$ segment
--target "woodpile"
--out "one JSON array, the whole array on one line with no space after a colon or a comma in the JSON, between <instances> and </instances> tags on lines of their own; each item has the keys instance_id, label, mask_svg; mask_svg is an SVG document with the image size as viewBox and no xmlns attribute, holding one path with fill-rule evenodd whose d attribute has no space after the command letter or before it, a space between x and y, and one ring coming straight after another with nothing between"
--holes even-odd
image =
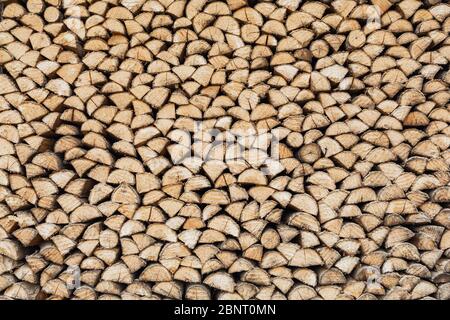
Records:
<instances>
[{"instance_id":1,"label":"woodpile","mask_svg":"<svg viewBox=\"0 0 450 320\"><path fill-rule=\"evenodd\" d=\"M450 299L450 69L450 4L440 0L343 0L313 1L291 0L258 1L242 0L9 0L1 2L0 45L0 297L6 299Z\"/></svg>"}]
</instances>

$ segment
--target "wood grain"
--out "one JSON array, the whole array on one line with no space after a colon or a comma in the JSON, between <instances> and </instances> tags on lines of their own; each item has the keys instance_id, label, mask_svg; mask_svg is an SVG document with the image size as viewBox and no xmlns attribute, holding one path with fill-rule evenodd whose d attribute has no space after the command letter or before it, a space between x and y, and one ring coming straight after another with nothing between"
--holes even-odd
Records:
<instances>
[{"instance_id":1,"label":"wood grain","mask_svg":"<svg viewBox=\"0 0 450 320\"><path fill-rule=\"evenodd\" d=\"M219 1L195 0L11 0L1 1L0 46L0 299L361 299L450 299L450 72L450 6L445 1L435 0Z\"/></svg>"}]
</instances>

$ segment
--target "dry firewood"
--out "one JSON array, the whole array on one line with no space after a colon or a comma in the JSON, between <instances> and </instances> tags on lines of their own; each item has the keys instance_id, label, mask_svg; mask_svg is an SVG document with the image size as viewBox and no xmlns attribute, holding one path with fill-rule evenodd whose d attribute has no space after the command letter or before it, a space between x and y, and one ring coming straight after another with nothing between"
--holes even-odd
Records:
<instances>
[{"instance_id":1,"label":"dry firewood","mask_svg":"<svg viewBox=\"0 0 450 320\"><path fill-rule=\"evenodd\" d=\"M0 299L362 299L449 299L450 197L449 78L449 5L441 1L391 0L271 1L79 1L61 4L53 0L3 0L0 22Z\"/></svg>"}]
</instances>

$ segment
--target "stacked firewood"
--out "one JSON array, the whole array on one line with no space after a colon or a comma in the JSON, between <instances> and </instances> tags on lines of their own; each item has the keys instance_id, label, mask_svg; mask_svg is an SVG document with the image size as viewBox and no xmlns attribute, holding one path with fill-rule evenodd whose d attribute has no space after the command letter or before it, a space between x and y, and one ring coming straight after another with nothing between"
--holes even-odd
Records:
<instances>
[{"instance_id":1,"label":"stacked firewood","mask_svg":"<svg viewBox=\"0 0 450 320\"><path fill-rule=\"evenodd\" d=\"M260 1L240 0L9 0L1 2L0 46L0 297L9 299L450 299L450 70L450 4L440 0L357 0L313 1L291 0Z\"/></svg>"}]
</instances>

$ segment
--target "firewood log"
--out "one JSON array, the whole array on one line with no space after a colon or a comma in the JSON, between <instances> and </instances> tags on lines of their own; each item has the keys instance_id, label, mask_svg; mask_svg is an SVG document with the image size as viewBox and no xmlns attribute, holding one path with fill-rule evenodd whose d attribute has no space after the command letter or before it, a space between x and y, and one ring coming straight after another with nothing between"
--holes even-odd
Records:
<instances>
[{"instance_id":1,"label":"firewood log","mask_svg":"<svg viewBox=\"0 0 450 320\"><path fill-rule=\"evenodd\" d=\"M227 0L214 1L82 0L68 3L54 0L7 0L0 3L0 299L48 300L189 299L299 300L450 299L450 110L449 105L450 7L445 1L387 0L267 1Z\"/></svg>"}]
</instances>

